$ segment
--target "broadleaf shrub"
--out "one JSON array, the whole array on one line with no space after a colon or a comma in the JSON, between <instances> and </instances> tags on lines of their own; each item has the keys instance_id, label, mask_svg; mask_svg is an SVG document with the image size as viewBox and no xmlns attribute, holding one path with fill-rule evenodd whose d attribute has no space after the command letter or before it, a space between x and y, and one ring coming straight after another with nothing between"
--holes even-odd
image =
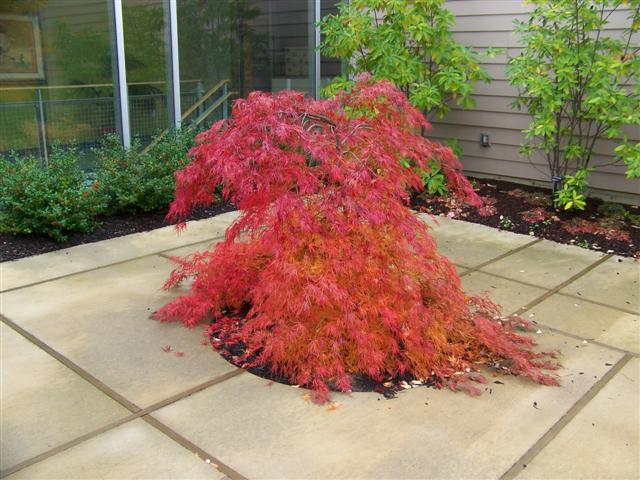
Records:
<instances>
[{"instance_id":1,"label":"broadleaf shrub","mask_svg":"<svg viewBox=\"0 0 640 480\"><path fill-rule=\"evenodd\" d=\"M13 158L0 157L0 232L14 234L43 234L51 237L58 241L66 240L69 232L90 232L96 228L96 217L102 209L100 198L82 170L77 165L78 152L75 147L64 148L54 146L48 157L48 165L44 165L40 160L32 156L17 156Z\"/></svg>"},{"instance_id":2,"label":"broadleaf shrub","mask_svg":"<svg viewBox=\"0 0 640 480\"><path fill-rule=\"evenodd\" d=\"M136 139L130 149L124 148L118 136L109 134L94 151L98 163L97 172L98 191L105 199L105 213L110 214L143 211L153 211L168 206L172 201L175 188L174 172L185 166L188 161L187 152L193 143L196 131L185 128L171 131L147 152L141 154L141 144Z\"/></svg>"},{"instance_id":3,"label":"broadleaf shrub","mask_svg":"<svg viewBox=\"0 0 640 480\"><path fill-rule=\"evenodd\" d=\"M575 175L567 175L564 180L562 188L555 192L555 202L557 206L565 210L584 210L586 206L586 192L588 185L588 177L590 173L590 169L578 169Z\"/></svg>"},{"instance_id":4,"label":"broadleaf shrub","mask_svg":"<svg viewBox=\"0 0 640 480\"><path fill-rule=\"evenodd\" d=\"M437 385L480 393L470 382L483 380L477 371L481 363L549 385L557 381L543 369L554 366L545 354L533 352L533 340L514 331L525 320L499 317L499 308L487 299L464 294L453 265L438 253L426 225L408 207L407 188L422 183L416 171L400 164L403 158L425 169L434 160L447 178L447 189L474 205L480 202L450 149L418 134L427 121L392 84L361 78L351 92L339 92L333 99L317 101L291 90L273 94L255 92L235 103L231 117L201 134L191 152L192 162L177 174L177 189L169 216L183 219L194 206L211 202L217 184L224 184L222 195L239 207L241 215L227 231L225 240L210 250L181 259L164 287L169 288L190 277L195 277L189 294L177 297L153 315L162 321L178 320L191 327L208 321L214 347L241 344L246 348L240 359L247 366L266 366L275 374L312 389L316 402L328 401L330 388L349 392L351 374L364 374L376 380L406 375L432 380Z\"/></svg>"},{"instance_id":5,"label":"broadleaf shrub","mask_svg":"<svg viewBox=\"0 0 640 480\"><path fill-rule=\"evenodd\" d=\"M480 65L481 56L479 52L455 41L451 29L456 17L445 6L444 0L350 0L338 3L338 15L327 15L321 23L324 40L321 47L325 55L344 59L346 70L344 75L336 78L326 89L328 94L353 84L352 76L367 72L377 79L391 81L408 96L411 104L423 111L427 116L434 115L442 116L451 109L453 103L470 109L474 104L472 94L474 86L478 81L490 82L490 76ZM486 56L493 56L497 51L489 47L486 51Z\"/></svg>"},{"instance_id":6,"label":"broadleaf shrub","mask_svg":"<svg viewBox=\"0 0 640 480\"><path fill-rule=\"evenodd\" d=\"M532 0L533 8L526 21L516 20L516 29L524 48L520 54L509 59L507 74L510 83L518 88L519 96L514 103L514 107L526 110L531 117L529 127L524 130L525 139L520 152L531 158L536 152L545 156L549 177L563 177L575 172L583 177L587 187L586 171L615 163L625 164L628 179L640 178L640 144L628 135L624 128L637 128L640 124L640 60L638 38L640 27L640 0ZM619 143L612 153L616 156L613 161L598 162L593 158L598 139L610 139ZM564 209L584 209L584 197L579 189L571 188L559 194ZM609 23L617 15L627 17L624 30L612 29Z\"/></svg>"}]
</instances>

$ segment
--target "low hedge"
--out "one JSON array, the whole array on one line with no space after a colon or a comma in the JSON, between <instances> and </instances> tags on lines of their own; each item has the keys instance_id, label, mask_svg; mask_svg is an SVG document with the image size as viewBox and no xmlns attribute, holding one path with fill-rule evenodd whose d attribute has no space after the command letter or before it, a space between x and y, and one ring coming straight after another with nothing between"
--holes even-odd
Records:
<instances>
[{"instance_id":1,"label":"low hedge","mask_svg":"<svg viewBox=\"0 0 640 480\"><path fill-rule=\"evenodd\" d=\"M187 153L193 144L196 131L184 128L167 134L147 152L142 153L141 144L137 139L129 150L125 149L116 135L107 135L93 151L96 158L96 171L92 173L85 172L79 168L80 153L75 146L66 147L54 146L49 156L47 165L32 155L11 155L0 158L0 232L12 234L43 234L64 242L70 232L90 232L96 229L98 216L141 211L153 211L168 207L173 198L175 186L174 172L188 163Z\"/></svg>"}]
</instances>

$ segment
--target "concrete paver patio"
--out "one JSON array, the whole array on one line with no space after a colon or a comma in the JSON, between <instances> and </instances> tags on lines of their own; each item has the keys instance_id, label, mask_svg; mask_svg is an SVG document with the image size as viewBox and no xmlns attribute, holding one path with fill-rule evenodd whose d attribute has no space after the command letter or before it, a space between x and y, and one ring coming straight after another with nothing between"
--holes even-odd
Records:
<instances>
[{"instance_id":1,"label":"concrete paver patio","mask_svg":"<svg viewBox=\"0 0 640 480\"><path fill-rule=\"evenodd\" d=\"M410 389L391 401L371 392L334 396L339 408L319 407L303 400L304 390L269 382L232 366L201 344L200 331L151 321L148 314L181 291L163 292L160 288L171 269L167 256L186 254L220 240L225 229L236 216L233 212L192 223L181 236L166 228L0 264L1 412L0 477L13 478L470 478L640 478L640 344L639 265L635 261L442 218L433 231L440 249L457 264L465 289L475 292L487 291L508 313L517 312L539 324L541 333L535 334L542 349L561 351L561 387L543 387L515 377L500 377L501 384L489 383L481 397L425 388Z\"/></svg>"}]
</instances>

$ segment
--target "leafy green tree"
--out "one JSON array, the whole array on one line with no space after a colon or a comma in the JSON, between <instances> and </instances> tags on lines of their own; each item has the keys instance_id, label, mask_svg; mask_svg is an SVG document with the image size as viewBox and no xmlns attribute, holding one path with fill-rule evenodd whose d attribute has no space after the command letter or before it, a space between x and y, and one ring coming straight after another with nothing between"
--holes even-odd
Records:
<instances>
[{"instance_id":1,"label":"leafy green tree","mask_svg":"<svg viewBox=\"0 0 640 480\"><path fill-rule=\"evenodd\" d=\"M442 116L450 110L452 102L467 108L473 107L472 90L478 81L490 82L490 77L480 66L480 55L477 51L459 44L452 38L451 27L455 22L454 15L444 7L444 0L353 0L340 4L338 15L329 15L320 23L325 39L321 48L325 55L344 59L347 72L329 85L326 91L330 94L340 89L348 88L352 82L348 79L359 73L368 72L376 79L390 80L408 96L411 104L420 109L431 119L434 115ZM488 49L488 56L494 55L495 50Z\"/></svg>"},{"instance_id":2,"label":"leafy green tree","mask_svg":"<svg viewBox=\"0 0 640 480\"><path fill-rule=\"evenodd\" d=\"M546 158L551 176L565 177L572 171L586 184L588 173L601 165L592 165L594 146L599 138L618 139L620 144L615 150L615 162L625 162L628 178L640 178L640 146L630 140L624 126L640 126L640 87L637 81L640 71L640 59L636 36L640 26L640 0L533 0L534 7L527 21L516 21L516 30L520 35L524 48L521 54L509 60L507 72L510 83L519 88L519 96L513 105L519 109L526 108L532 119L528 128L524 131L526 139L520 151L530 157L535 152L542 152ZM614 14L621 15L627 9L628 26L621 35L606 32L605 28ZM574 195L564 187L562 195L556 194L556 199L565 209ZM584 208L584 202L571 201L569 208Z\"/></svg>"}]
</instances>

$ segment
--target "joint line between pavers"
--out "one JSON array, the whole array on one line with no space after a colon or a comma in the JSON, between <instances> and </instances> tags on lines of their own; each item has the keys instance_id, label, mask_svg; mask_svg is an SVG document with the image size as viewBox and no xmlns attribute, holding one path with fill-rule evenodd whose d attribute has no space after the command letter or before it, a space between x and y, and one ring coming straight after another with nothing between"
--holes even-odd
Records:
<instances>
[{"instance_id":1,"label":"joint line between pavers","mask_svg":"<svg viewBox=\"0 0 640 480\"><path fill-rule=\"evenodd\" d=\"M515 279L499 274L482 270L478 270L477 272L486 275L505 280L522 285L535 288L541 290L549 291L552 289L520 280Z\"/></svg>"},{"instance_id":2,"label":"joint line between pavers","mask_svg":"<svg viewBox=\"0 0 640 480\"><path fill-rule=\"evenodd\" d=\"M630 351L604 343L600 341L594 339L581 336L553 327L546 325L542 323L535 323L542 329L546 330L566 336L578 340L586 340L590 343L604 348L635 357L640 357L640 353Z\"/></svg>"},{"instance_id":3,"label":"joint line between pavers","mask_svg":"<svg viewBox=\"0 0 640 480\"><path fill-rule=\"evenodd\" d=\"M593 304L636 316L640 316L638 312L613 305L611 305L584 297L568 293L564 293L556 290L554 293L562 296L571 298L588 303ZM558 287L551 288L545 287L527 282L518 279L512 278L499 274L482 270L479 270L479 273L498 278L526 286L535 288L549 292ZM463 272L458 276L464 276L467 272ZM468 268L461 265L455 264L461 268Z\"/></svg>"},{"instance_id":4,"label":"joint line between pavers","mask_svg":"<svg viewBox=\"0 0 640 480\"><path fill-rule=\"evenodd\" d=\"M246 371L242 369L237 369L212 379L145 408L136 410L129 415L97 429L55 447L36 456L21 462L11 467L0 472L0 479L47 459L113 429L137 419L148 415L164 407L172 404L207 388L214 386L241 374ZM128 405L122 404L118 399L111 397L108 393L100 390L106 394L126 408L131 411ZM98 388L99 387L83 376L78 374L84 379ZM66 362L61 362L67 366ZM25 337L30 341L30 338Z\"/></svg>"},{"instance_id":5,"label":"joint line between pavers","mask_svg":"<svg viewBox=\"0 0 640 480\"><path fill-rule=\"evenodd\" d=\"M495 262L499 261L523 250L529 247L542 241L542 238L537 238L532 241L520 246L510 250L504 253L479 264L473 267L469 267L469 269L463 272L459 275L460 277L465 276L489 265Z\"/></svg>"},{"instance_id":6,"label":"joint line between pavers","mask_svg":"<svg viewBox=\"0 0 640 480\"><path fill-rule=\"evenodd\" d=\"M201 391L226 381L245 372L246 370L238 368L231 371L184 391L142 409L136 413L137 416L141 416L149 414Z\"/></svg>"},{"instance_id":7,"label":"joint line between pavers","mask_svg":"<svg viewBox=\"0 0 640 480\"><path fill-rule=\"evenodd\" d=\"M603 263L613 256L613 254L607 254L590 265L586 267L568 279L559 284L514 312L510 315L513 315L527 311L539 304L559 291L583 276L591 271L601 264Z\"/></svg>"},{"instance_id":8,"label":"joint line between pavers","mask_svg":"<svg viewBox=\"0 0 640 480\"><path fill-rule=\"evenodd\" d=\"M640 316L639 312L624 308L613 305L606 304L606 303L594 300L589 299L584 297L568 293L556 292L559 295L575 299L589 303L605 307L611 309L619 311L625 313L636 316Z\"/></svg>"},{"instance_id":9,"label":"joint line between pavers","mask_svg":"<svg viewBox=\"0 0 640 480\"><path fill-rule=\"evenodd\" d=\"M115 266L134 261L155 256L161 256L165 258L170 258L163 254L169 251L190 246L209 241L213 242L214 241L223 239L225 235L223 234L214 237L167 249L165 249L115 262L70 273L53 277L39 281L24 285L3 290L0 290L0 293L7 293L22 289L31 287L81 274Z\"/></svg>"},{"instance_id":10,"label":"joint line between pavers","mask_svg":"<svg viewBox=\"0 0 640 480\"><path fill-rule=\"evenodd\" d=\"M120 404L132 413L138 412L141 408L131 402L75 363L48 345L38 338L9 319L4 315L0 313L0 321L12 329L32 343L44 351L85 380L95 387L103 393Z\"/></svg>"},{"instance_id":11,"label":"joint line between pavers","mask_svg":"<svg viewBox=\"0 0 640 480\"><path fill-rule=\"evenodd\" d=\"M612 254L608 254L582 270L573 276L554 287L530 302L526 305L514 311L509 315L519 315L539 304L553 295L558 293L560 290L592 270L613 256ZM587 339L592 343L605 348L616 351L635 357L640 357L640 354L626 350L591 339ZM585 340L586 338L569 332L542 324L535 323L548 330L573 338L581 340ZM583 300L588 301L588 300L577 297ZM493 275L486 272L488 275Z\"/></svg>"},{"instance_id":12,"label":"joint line between pavers","mask_svg":"<svg viewBox=\"0 0 640 480\"><path fill-rule=\"evenodd\" d=\"M515 478L560 432L604 387L634 356L626 354L622 357L613 367L604 374L602 378L592 385L590 389L572 405L569 409L556 423L525 452L500 478L500 480L511 480Z\"/></svg>"},{"instance_id":13,"label":"joint line between pavers","mask_svg":"<svg viewBox=\"0 0 640 480\"><path fill-rule=\"evenodd\" d=\"M0 479L10 475L30 466L43 461L60 453L76 446L101 434L125 424L138 417L137 415L129 415L83 435L53 448L21 462L11 467L0 472Z\"/></svg>"},{"instance_id":14,"label":"joint line between pavers","mask_svg":"<svg viewBox=\"0 0 640 480\"><path fill-rule=\"evenodd\" d=\"M229 477L234 480L247 480L247 478L226 464L210 454L188 439L167 426L151 415L144 415L141 418L150 425L154 427L183 447L194 453L205 462L208 459L212 463L214 463L217 469Z\"/></svg>"}]
</instances>

